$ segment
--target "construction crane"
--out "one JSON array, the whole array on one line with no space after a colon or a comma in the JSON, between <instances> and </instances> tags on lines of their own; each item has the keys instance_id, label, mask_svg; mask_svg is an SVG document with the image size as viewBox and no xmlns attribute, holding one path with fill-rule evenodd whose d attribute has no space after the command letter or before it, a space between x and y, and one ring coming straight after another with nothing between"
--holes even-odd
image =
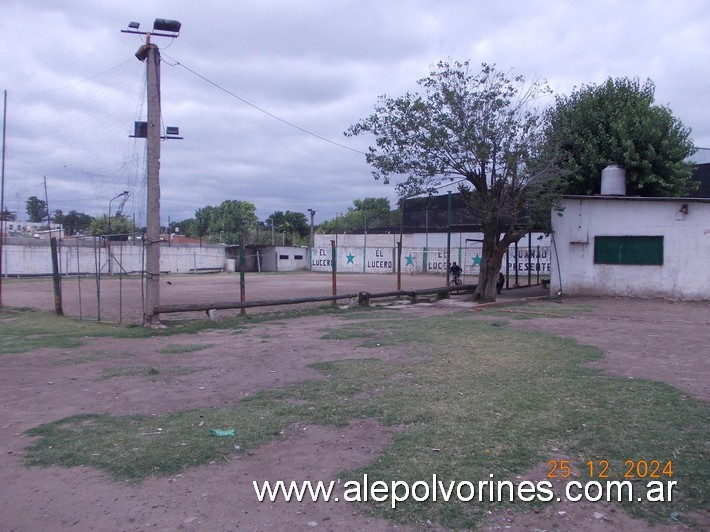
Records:
<instances>
[{"instance_id":1,"label":"construction crane","mask_svg":"<svg viewBox=\"0 0 710 532\"><path fill-rule=\"evenodd\" d=\"M112 198L109 202L108 221L108 232L110 235L111 227L111 204L116 198L123 197L116 211L114 216L118 217L121 215L123 207L124 207L130 192L126 190Z\"/></svg>"},{"instance_id":2,"label":"construction crane","mask_svg":"<svg viewBox=\"0 0 710 532\"><path fill-rule=\"evenodd\" d=\"M115 215L117 217L122 215L122 211L127 201L128 197L130 193L127 190L123 195L123 197L119 205L116 210Z\"/></svg>"}]
</instances>

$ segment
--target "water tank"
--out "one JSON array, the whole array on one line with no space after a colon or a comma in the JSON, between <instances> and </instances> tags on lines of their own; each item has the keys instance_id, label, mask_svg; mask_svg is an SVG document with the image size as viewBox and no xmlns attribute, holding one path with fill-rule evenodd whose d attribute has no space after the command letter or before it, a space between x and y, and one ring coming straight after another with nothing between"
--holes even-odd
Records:
<instances>
[{"instance_id":1,"label":"water tank","mask_svg":"<svg viewBox=\"0 0 710 532\"><path fill-rule=\"evenodd\" d=\"M611 164L602 170L601 181L601 195L620 195L622 196L626 194L625 169L615 164Z\"/></svg>"}]
</instances>

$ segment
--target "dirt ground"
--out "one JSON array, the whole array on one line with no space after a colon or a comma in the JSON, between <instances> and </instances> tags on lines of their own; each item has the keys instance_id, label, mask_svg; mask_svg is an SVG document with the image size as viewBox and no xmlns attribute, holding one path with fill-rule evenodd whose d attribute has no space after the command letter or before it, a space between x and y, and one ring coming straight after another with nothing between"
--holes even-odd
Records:
<instances>
[{"instance_id":1,"label":"dirt ground","mask_svg":"<svg viewBox=\"0 0 710 532\"><path fill-rule=\"evenodd\" d=\"M100 280L87 276L63 278L61 286L64 316L76 318L114 322L141 323L143 311L142 282L136 275L123 278L103 276ZM170 305L190 303L240 302L240 275L233 273L217 274L162 274L159 282L160 304ZM307 272L285 273L246 273L245 278L245 295L248 302L332 295L332 277L330 273ZM14 307L28 307L51 311L55 309L52 279L47 278L2 279L2 304ZM391 292L398 289L397 274L339 273L336 278L337 294L356 294L362 291L373 293ZM402 273L399 285L402 290L418 290L445 286L445 276L441 274L417 275ZM163 314L160 319L203 318L204 312ZM273 311L274 307L254 307L247 311L253 313ZM520 286L529 284L527 277L521 275L518 280ZM477 279L468 276L462 279L465 284L476 283ZM220 310L221 315L236 314L234 310ZM280 308L301 308L308 305L288 305ZM533 275L531 285L538 281ZM510 282L515 284L515 278L511 276ZM309 305L318 307L322 302ZM348 301L340 300L340 305Z\"/></svg>"},{"instance_id":2,"label":"dirt ground","mask_svg":"<svg viewBox=\"0 0 710 532\"><path fill-rule=\"evenodd\" d=\"M0 356L0 475L4 481L0 486L0 529L21 531L56 530L406 530L431 527L425 523L409 528L361 514L347 503L257 503L251 480L336 480L338 472L371 462L394 434L371 420L356 420L343 429L301 425L290 427L281 439L264 446L252 454L237 455L230 461L192 468L176 476L150 478L137 485L112 481L92 468L28 468L23 465L23 450L31 441L23 432L36 425L79 413L158 414L186 409L229 405L254 392L321 376L307 366L317 361L374 356L371 349L357 347L357 341L319 339L326 329L337 327L337 317L307 317L264 324L235 336L229 331L207 331L195 335L136 340L93 338L77 349L39 349L30 353ZM585 310L556 317L542 313L529 320L510 320L511 326L569 337L603 349L607 356L595 365L610 374L664 381L690 395L710 402L710 332L710 306L706 303L679 303L650 300L610 299L575 299L560 304ZM562 502L551 504L539 513L515 514L506 511L494 512L482 527L487 530L681 530L682 524L669 524L653 528L610 506ZM178 376L167 382L151 382L140 376L100 380L102 370L137 365L179 365L202 368L194 373ZM472 304L455 300L405 307L401 311L425 315L452 312L472 312ZM166 355L157 352L169 344L214 344L199 352ZM139 353L136 357L101 358L83 363L66 363L98 351ZM406 347L390 346L376 354L384 360L395 361L406 356ZM524 476L537 481L544 477L545 468L543 463ZM540 294L532 287L526 293L509 291L502 299ZM710 525L708 511L693 517Z\"/></svg>"}]
</instances>

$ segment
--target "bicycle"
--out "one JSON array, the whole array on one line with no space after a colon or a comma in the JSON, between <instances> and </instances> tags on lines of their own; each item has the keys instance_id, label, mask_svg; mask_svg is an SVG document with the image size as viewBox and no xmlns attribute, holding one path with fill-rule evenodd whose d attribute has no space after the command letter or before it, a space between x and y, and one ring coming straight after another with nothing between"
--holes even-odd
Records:
<instances>
[{"instance_id":1,"label":"bicycle","mask_svg":"<svg viewBox=\"0 0 710 532\"><path fill-rule=\"evenodd\" d=\"M463 284L461 276L461 273L452 273L452 277L448 284L451 286L460 286Z\"/></svg>"}]
</instances>

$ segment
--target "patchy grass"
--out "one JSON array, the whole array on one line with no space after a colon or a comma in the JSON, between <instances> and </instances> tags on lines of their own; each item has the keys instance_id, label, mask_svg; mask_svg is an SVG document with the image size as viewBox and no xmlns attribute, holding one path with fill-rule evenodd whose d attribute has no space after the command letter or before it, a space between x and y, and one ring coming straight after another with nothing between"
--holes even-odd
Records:
<instances>
[{"instance_id":1,"label":"patchy grass","mask_svg":"<svg viewBox=\"0 0 710 532\"><path fill-rule=\"evenodd\" d=\"M20 353L43 347L58 348L72 348L82 346L85 338L98 337L143 338L152 335L150 330L133 326L100 324L94 322L76 321L47 312L24 309L11 309L3 308L0 312L0 354Z\"/></svg>"},{"instance_id":2,"label":"patchy grass","mask_svg":"<svg viewBox=\"0 0 710 532\"><path fill-rule=\"evenodd\" d=\"M403 429L370 465L340 474L343 479L361 481L366 472L372 481L430 481L434 473L443 482L494 480L512 480L553 455L566 454L584 472L587 460L608 459L613 480L623 475L625 460L673 460L678 490L672 503L631 503L627 508L632 514L658 520L676 512L684 513L706 508L710 484L708 406L661 383L607 376L584 365L600 357L600 351L554 336L518 331L468 315L425 318L402 316L395 320L371 320L349 323L328 334L328 338L358 339L388 345L408 346L413 359L405 363L385 363L378 359L350 360L314 364L325 378L258 393L230 407L178 412L162 416L80 416L43 425L27 432L39 439L26 451L28 465L91 465L115 477L137 480L156 474L169 474L240 452L251 452L263 443L280 437L281 430L296 422L342 426L354 419L365 417ZM492 507L491 502L416 502L409 500L392 509L389 502L363 504L363 510L406 523L432 522L451 528L474 528ZM215 438L208 433L210 428L237 428L237 438ZM635 482L636 497L644 490L645 482ZM532 509L533 505L517 503L515 509Z\"/></svg>"},{"instance_id":3,"label":"patchy grass","mask_svg":"<svg viewBox=\"0 0 710 532\"><path fill-rule=\"evenodd\" d=\"M202 350L209 349L215 346L215 344L171 344L162 349L158 350L158 353L165 354L182 354L200 351Z\"/></svg>"},{"instance_id":4,"label":"patchy grass","mask_svg":"<svg viewBox=\"0 0 710 532\"><path fill-rule=\"evenodd\" d=\"M348 314L354 319L371 315L371 310L363 308L345 310L329 306L315 309L284 311L226 318L215 323L205 320L166 321L164 329L152 329L131 325L100 323L74 320L47 312L28 309L0 309L0 354L19 353L26 352L39 348L73 348L82 346L87 338L109 337L122 338L143 338L169 336L180 334L193 334L207 330L230 330L239 333L249 326L272 322L277 319L295 319L306 316L340 316Z\"/></svg>"},{"instance_id":5,"label":"patchy grass","mask_svg":"<svg viewBox=\"0 0 710 532\"><path fill-rule=\"evenodd\" d=\"M530 319L547 316L552 317L573 317L590 313L594 310L590 305L574 305L565 303L563 300L553 299L548 300L531 302L523 302L516 304L503 307L490 307L476 311L484 316L494 316L507 317L513 319Z\"/></svg>"}]
</instances>

